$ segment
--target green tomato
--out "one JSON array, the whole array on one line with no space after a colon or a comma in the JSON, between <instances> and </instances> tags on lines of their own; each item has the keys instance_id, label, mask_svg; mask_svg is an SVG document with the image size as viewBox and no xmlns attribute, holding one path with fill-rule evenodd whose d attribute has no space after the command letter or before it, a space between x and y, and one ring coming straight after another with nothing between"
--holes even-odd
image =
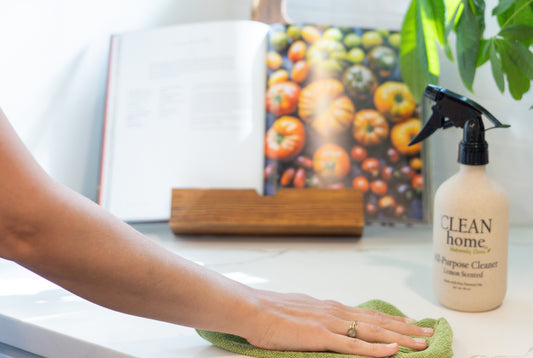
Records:
<instances>
[{"instance_id":1,"label":"green tomato","mask_svg":"<svg viewBox=\"0 0 533 358\"><path fill-rule=\"evenodd\" d=\"M372 97L378 85L377 79L376 78L371 70L365 66L359 64L355 64L347 69L342 76L342 81L347 94L354 102L368 100Z\"/></svg>"},{"instance_id":2,"label":"green tomato","mask_svg":"<svg viewBox=\"0 0 533 358\"><path fill-rule=\"evenodd\" d=\"M388 40L389 44L393 47L397 49L400 47L401 41L401 37L400 33L393 33L389 36Z\"/></svg>"},{"instance_id":3,"label":"green tomato","mask_svg":"<svg viewBox=\"0 0 533 358\"><path fill-rule=\"evenodd\" d=\"M348 33L344 38L344 43L348 49L361 45L361 38L358 34L354 33Z\"/></svg>"},{"instance_id":4,"label":"green tomato","mask_svg":"<svg viewBox=\"0 0 533 358\"><path fill-rule=\"evenodd\" d=\"M290 25L287 29L287 33L288 37L294 41L296 41L300 39L301 37L301 30L299 26L295 25Z\"/></svg>"},{"instance_id":5,"label":"green tomato","mask_svg":"<svg viewBox=\"0 0 533 358\"><path fill-rule=\"evenodd\" d=\"M318 41L309 47L306 57L312 67L322 73L329 73L333 76L339 74L343 70L346 63L346 51L344 47L340 42L332 40L323 40Z\"/></svg>"},{"instance_id":6,"label":"green tomato","mask_svg":"<svg viewBox=\"0 0 533 358\"><path fill-rule=\"evenodd\" d=\"M371 50L367 56L367 60L369 67L373 70L375 74L382 78L390 76L396 67L398 63L397 55L395 51L389 47L385 46L376 46Z\"/></svg>"},{"instance_id":7,"label":"green tomato","mask_svg":"<svg viewBox=\"0 0 533 358\"><path fill-rule=\"evenodd\" d=\"M347 57L348 61L349 61L354 64L359 64L363 62L365 58L365 54L363 50L362 49L358 47L354 47L348 52Z\"/></svg>"},{"instance_id":8,"label":"green tomato","mask_svg":"<svg viewBox=\"0 0 533 358\"><path fill-rule=\"evenodd\" d=\"M341 41L343 36L342 32L337 28L329 28L324 32L323 37L324 39L328 40Z\"/></svg>"},{"instance_id":9,"label":"green tomato","mask_svg":"<svg viewBox=\"0 0 533 358\"><path fill-rule=\"evenodd\" d=\"M283 51L287 48L288 44L288 37L286 33L282 31L276 31L270 35L269 43L275 50L279 52Z\"/></svg>"},{"instance_id":10,"label":"green tomato","mask_svg":"<svg viewBox=\"0 0 533 358\"><path fill-rule=\"evenodd\" d=\"M383 41L383 39L380 33L376 31L372 30L364 33L362 37L362 44L365 49L370 49L376 46L382 45Z\"/></svg>"}]
</instances>

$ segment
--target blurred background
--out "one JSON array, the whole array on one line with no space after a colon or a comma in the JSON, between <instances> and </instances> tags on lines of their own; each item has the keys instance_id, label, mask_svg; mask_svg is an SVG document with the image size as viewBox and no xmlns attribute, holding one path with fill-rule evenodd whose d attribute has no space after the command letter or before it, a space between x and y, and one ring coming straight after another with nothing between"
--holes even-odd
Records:
<instances>
[{"instance_id":1,"label":"blurred background","mask_svg":"<svg viewBox=\"0 0 533 358\"><path fill-rule=\"evenodd\" d=\"M251 19L254 0L91 0L0 0L0 106L39 162L53 178L93 200L97 199L110 36L114 34L190 22L231 19ZM511 202L511 222L516 225L533 225L533 112L529 109L533 104L532 90L520 102L514 101L509 94L501 95L495 86L488 64L478 70L474 84L475 95L470 93L462 86L455 65L442 56L440 85L471 98L483 105L501 121L512 125L509 130L488 131L487 135L490 153L489 173L507 189ZM291 21L313 23L399 29L409 0L286 0L286 14ZM457 147L462 131L448 130L432 136L427 149L428 173L431 179L430 194L444 180L457 171ZM494 21L487 16L487 35L495 31ZM496 4L497 0L487 2L487 15Z\"/></svg>"}]
</instances>

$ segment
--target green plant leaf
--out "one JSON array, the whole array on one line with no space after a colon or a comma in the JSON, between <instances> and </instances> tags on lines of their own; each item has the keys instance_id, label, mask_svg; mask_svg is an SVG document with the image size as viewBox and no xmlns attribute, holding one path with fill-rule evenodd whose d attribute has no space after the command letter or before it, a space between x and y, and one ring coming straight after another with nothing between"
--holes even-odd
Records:
<instances>
[{"instance_id":1,"label":"green plant leaf","mask_svg":"<svg viewBox=\"0 0 533 358\"><path fill-rule=\"evenodd\" d=\"M463 7L462 0L445 0L445 11L447 15L446 17L445 38L449 38L448 37L452 30L454 30L461 15Z\"/></svg>"},{"instance_id":2,"label":"green plant leaf","mask_svg":"<svg viewBox=\"0 0 533 358\"><path fill-rule=\"evenodd\" d=\"M501 0L498 4L498 5L493 8L492 13L493 16L496 16L501 14L510 8L514 4L516 0Z\"/></svg>"},{"instance_id":3,"label":"green plant leaf","mask_svg":"<svg viewBox=\"0 0 533 358\"><path fill-rule=\"evenodd\" d=\"M480 32L482 35L485 29L485 1L483 0L466 0L470 5L473 13L475 17L480 30Z\"/></svg>"},{"instance_id":4,"label":"green plant leaf","mask_svg":"<svg viewBox=\"0 0 533 358\"><path fill-rule=\"evenodd\" d=\"M456 27L457 22L461 15L463 7L461 0L445 0L445 13L447 14L446 19L445 34L444 32L445 41L443 45L444 50L445 54L450 61L455 61L454 56L449 43L448 39L449 35Z\"/></svg>"},{"instance_id":5,"label":"green plant leaf","mask_svg":"<svg viewBox=\"0 0 533 358\"><path fill-rule=\"evenodd\" d=\"M421 17L420 5L418 0L412 0L405 17L401 30L400 63L400 69L403 79L418 102L422 98L425 88L428 83L438 83L438 73L432 73L429 66L428 59L431 55L427 53L426 40Z\"/></svg>"},{"instance_id":6,"label":"green plant leaf","mask_svg":"<svg viewBox=\"0 0 533 358\"><path fill-rule=\"evenodd\" d=\"M500 54L502 63L503 70L507 77L508 87L510 92L512 96L515 100L520 100L524 94L529 90L531 81L524 74L514 63L510 56L504 49L501 42L503 40L496 40L495 43L497 49Z\"/></svg>"},{"instance_id":7,"label":"green plant leaf","mask_svg":"<svg viewBox=\"0 0 533 358\"><path fill-rule=\"evenodd\" d=\"M444 4L441 0L419 0L417 9L418 11L422 26L422 31L425 44L428 69L430 74L438 78L440 73L440 66L437 45L437 41L444 45Z\"/></svg>"},{"instance_id":8,"label":"green plant leaf","mask_svg":"<svg viewBox=\"0 0 533 358\"><path fill-rule=\"evenodd\" d=\"M496 47L493 40L489 40L491 41L487 41L489 50L489 54L491 66L492 74L497 86L501 93L503 93L505 89L505 84L503 71L501 59L497 52Z\"/></svg>"},{"instance_id":9,"label":"green plant leaf","mask_svg":"<svg viewBox=\"0 0 533 358\"><path fill-rule=\"evenodd\" d=\"M529 40L533 39L533 26L520 24L512 24L505 27L501 29L498 35L504 37L508 39L517 40Z\"/></svg>"},{"instance_id":10,"label":"green plant leaf","mask_svg":"<svg viewBox=\"0 0 533 358\"><path fill-rule=\"evenodd\" d=\"M481 66L489 60L489 54L491 42L491 40L487 40L483 39L480 43L480 47L479 54L477 59L476 66L479 67Z\"/></svg>"},{"instance_id":11,"label":"green plant leaf","mask_svg":"<svg viewBox=\"0 0 533 358\"><path fill-rule=\"evenodd\" d=\"M533 0L514 0L512 4L503 11L499 12L497 15L498 22L501 28L505 27L512 24L522 24L527 25L533 23Z\"/></svg>"},{"instance_id":12,"label":"green plant leaf","mask_svg":"<svg viewBox=\"0 0 533 358\"><path fill-rule=\"evenodd\" d=\"M444 44L445 38L445 25L444 27L445 19L445 8L444 4L442 0L420 0L420 9L424 32L427 38L429 38L432 42L435 37L439 42L440 44ZM429 36L427 36L429 34L425 31L430 31Z\"/></svg>"},{"instance_id":13,"label":"green plant leaf","mask_svg":"<svg viewBox=\"0 0 533 358\"><path fill-rule=\"evenodd\" d=\"M505 39L500 39L498 43L501 43L502 47L507 53L509 55L510 59L521 72L527 76L530 80L533 79L533 54L521 43L517 41L509 41Z\"/></svg>"},{"instance_id":14,"label":"green plant leaf","mask_svg":"<svg viewBox=\"0 0 533 358\"><path fill-rule=\"evenodd\" d=\"M482 34L480 25L474 13L469 0L463 1L464 8L456 28L457 39L456 44L457 60L460 76L464 85L469 91L473 92L473 81L475 76L477 60L477 56L472 56L472 54L479 54L480 45Z\"/></svg>"}]
</instances>

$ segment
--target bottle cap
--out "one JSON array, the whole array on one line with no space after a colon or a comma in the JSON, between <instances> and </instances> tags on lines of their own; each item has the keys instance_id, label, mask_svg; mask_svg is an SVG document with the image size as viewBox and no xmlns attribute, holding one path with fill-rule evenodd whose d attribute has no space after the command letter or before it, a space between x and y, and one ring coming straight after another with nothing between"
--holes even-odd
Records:
<instances>
[{"instance_id":1,"label":"bottle cap","mask_svg":"<svg viewBox=\"0 0 533 358\"><path fill-rule=\"evenodd\" d=\"M432 114L430 118L419 133L412 139L409 145L415 144L425 139L435 132L438 128L462 127L464 131L462 140L459 145L458 161L463 164L472 165L483 165L488 163L488 145L485 139L484 134L486 130L482 120L482 113L495 125L488 129L497 128L506 128L510 125L503 124L496 119L493 115L480 105L473 101L465 97L443 88L430 84L426 87L425 96L436 102L432 107Z\"/></svg>"}]
</instances>

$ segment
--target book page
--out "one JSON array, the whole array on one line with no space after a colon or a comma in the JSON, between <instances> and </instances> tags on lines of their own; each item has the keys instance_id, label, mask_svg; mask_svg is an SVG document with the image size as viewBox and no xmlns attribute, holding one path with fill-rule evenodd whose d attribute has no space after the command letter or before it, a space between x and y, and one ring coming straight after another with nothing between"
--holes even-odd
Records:
<instances>
[{"instance_id":1,"label":"book page","mask_svg":"<svg viewBox=\"0 0 533 358\"><path fill-rule=\"evenodd\" d=\"M114 36L112 44L102 166L100 204L125 221L149 221L168 220L170 214L171 188L253 188L262 193L262 183L264 119L265 58L267 25L248 21L230 21L191 24Z\"/></svg>"}]
</instances>

